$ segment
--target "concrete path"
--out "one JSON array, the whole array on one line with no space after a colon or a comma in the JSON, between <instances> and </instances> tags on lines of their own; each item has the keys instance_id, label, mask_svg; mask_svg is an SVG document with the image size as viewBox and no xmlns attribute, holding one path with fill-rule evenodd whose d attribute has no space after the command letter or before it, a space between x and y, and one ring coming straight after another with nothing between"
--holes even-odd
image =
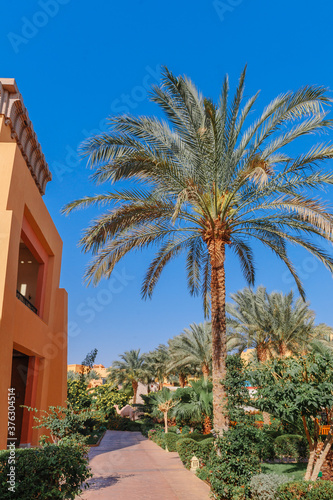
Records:
<instances>
[{"instance_id":1,"label":"concrete path","mask_svg":"<svg viewBox=\"0 0 333 500\"><path fill-rule=\"evenodd\" d=\"M89 481L90 487L76 499L85 500L208 500L210 488L192 473L185 469L177 453L166 452L157 445L144 437L138 432L116 431L107 431L99 447L93 447L89 453L90 463L94 477Z\"/></svg>"}]
</instances>

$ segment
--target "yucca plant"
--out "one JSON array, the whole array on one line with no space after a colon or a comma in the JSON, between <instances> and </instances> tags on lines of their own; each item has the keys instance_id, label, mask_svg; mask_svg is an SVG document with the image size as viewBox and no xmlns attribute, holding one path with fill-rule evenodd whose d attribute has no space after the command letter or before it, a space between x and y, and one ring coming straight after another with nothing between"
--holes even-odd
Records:
<instances>
[{"instance_id":1,"label":"yucca plant","mask_svg":"<svg viewBox=\"0 0 333 500\"><path fill-rule=\"evenodd\" d=\"M108 193L80 199L68 204L64 212L97 204L111 208L96 219L83 235L81 245L85 252L92 252L95 256L86 273L87 282L98 283L102 277L110 277L115 265L129 252L156 245L158 249L142 284L142 297L150 297L165 265L185 251L189 292L194 295L201 293L206 315L211 311L212 335L212 365L214 404L214 427L221 432L229 426L224 411L226 402L224 386L226 350L225 287L225 256L227 247L238 255L241 268L249 285L254 283L255 271L250 240L259 241L285 263L295 280L302 297L304 292L301 282L287 254L286 242L297 244L311 252L332 271L333 259L320 245L322 239L332 240L332 210L319 200L310 196L311 191L333 182L333 175L318 166L323 161L333 156L333 146L322 144L313 146L309 151L294 157L282 149L300 137L327 130L333 124L327 118L325 109L330 102L325 87L309 86L277 96L249 127L244 124L258 97L258 93L243 103L245 70L241 76L234 98L230 101L228 79L225 78L220 99L217 104L204 98L188 78L174 75L166 68L162 75L161 85L152 87L151 99L165 112L168 122L147 116L118 115L110 118L110 131L87 140L82 148L95 172L92 179L98 183L128 181L128 186Z\"/></svg>"}]
</instances>

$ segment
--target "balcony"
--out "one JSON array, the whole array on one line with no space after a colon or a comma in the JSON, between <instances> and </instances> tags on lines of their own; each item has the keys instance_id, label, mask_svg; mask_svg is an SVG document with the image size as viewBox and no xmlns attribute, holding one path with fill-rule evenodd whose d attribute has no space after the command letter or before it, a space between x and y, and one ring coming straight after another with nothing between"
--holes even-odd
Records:
<instances>
[{"instance_id":1,"label":"balcony","mask_svg":"<svg viewBox=\"0 0 333 500\"><path fill-rule=\"evenodd\" d=\"M17 298L22 302L30 309L36 314L38 314L38 311L36 307L23 295L17 290L16 293Z\"/></svg>"}]
</instances>

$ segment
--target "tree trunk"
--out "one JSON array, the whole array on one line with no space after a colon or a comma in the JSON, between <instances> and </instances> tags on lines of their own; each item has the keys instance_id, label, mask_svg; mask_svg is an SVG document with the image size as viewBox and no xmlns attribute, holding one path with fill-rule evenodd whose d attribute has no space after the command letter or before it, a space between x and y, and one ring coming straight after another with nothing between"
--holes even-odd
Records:
<instances>
[{"instance_id":1,"label":"tree trunk","mask_svg":"<svg viewBox=\"0 0 333 500\"><path fill-rule=\"evenodd\" d=\"M136 404L137 392L138 386L138 382L135 380L132 381L133 395L133 404Z\"/></svg>"},{"instance_id":2,"label":"tree trunk","mask_svg":"<svg viewBox=\"0 0 333 500\"><path fill-rule=\"evenodd\" d=\"M264 342L258 344L256 349L257 351L257 357L258 361L262 363L266 361L267 361L267 350L266 346Z\"/></svg>"},{"instance_id":3,"label":"tree trunk","mask_svg":"<svg viewBox=\"0 0 333 500\"><path fill-rule=\"evenodd\" d=\"M202 367L202 371L204 379L207 380L209 376L210 372L209 367L205 364L203 364Z\"/></svg>"},{"instance_id":4,"label":"tree trunk","mask_svg":"<svg viewBox=\"0 0 333 500\"><path fill-rule=\"evenodd\" d=\"M311 438L305 416L303 415L302 414L302 419L305 432L309 445L310 452L309 457L306 473L304 479L305 481L309 481L311 477L312 472L316 454L316 447Z\"/></svg>"},{"instance_id":5,"label":"tree trunk","mask_svg":"<svg viewBox=\"0 0 333 500\"><path fill-rule=\"evenodd\" d=\"M262 413L263 415L263 421L264 425L270 425L270 414L266 412L263 411Z\"/></svg>"},{"instance_id":6,"label":"tree trunk","mask_svg":"<svg viewBox=\"0 0 333 500\"><path fill-rule=\"evenodd\" d=\"M284 343L283 341L279 343L279 356L280 358L284 358L286 356L287 352L287 348L285 342Z\"/></svg>"},{"instance_id":7,"label":"tree trunk","mask_svg":"<svg viewBox=\"0 0 333 500\"><path fill-rule=\"evenodd\" d=\"M184 374L183 373L179 373L179 381L181 388L184 388L186 384L186 378Z\"/></svg>"},{"instance_id":8,"label":"tree trunk","mask_svg":"<svg viewBox=\"0 0 333 500\"><path fill-rule=\"evenodd\" d=\"M227 354L226 347L226 340L225 291L225 271L224 267L225 255L225 243L221 240L215 238L207 242L210 256L211 266L211 312L212 334L212 368L213 390L213 410L214 430L220 433L228 429L228 419L226 413L226 403L227 405L226 392L223 383L226 373L226 358Z\"/></svg>"},{"instance_id":9,"label":"tree trunk","mask_svg":"<svg viewBox=\"0 0 333 500\"><path fill-rule=\"evenodd\" d=\"M169 432L168 431L168 418L167 413L169 412L164 412L164 417L165 433Z\"/></svg>"},{"instance_id":10,"label":"tree trunk","mask_svg":"<svg viewBox=\"0 0 333 500\"><path fill-rule=\"evenodd\" d=\"M333 430L331 425L331 427L329 433L325 441L321 452L315 463L312 474L310 480L315 482L317 478L322 466L325 461L327 455L331 448L333 439L332 430Z\"/></svg>"}]
</instances>

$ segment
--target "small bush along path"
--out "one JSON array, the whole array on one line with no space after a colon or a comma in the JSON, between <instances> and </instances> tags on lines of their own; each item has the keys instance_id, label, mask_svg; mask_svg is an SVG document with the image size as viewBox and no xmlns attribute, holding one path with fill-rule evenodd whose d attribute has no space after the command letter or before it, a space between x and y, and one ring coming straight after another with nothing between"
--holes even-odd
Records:
<instances>
[{"instance_id":1,"label":"small bush along path","mask_svg":"<svg viewBox=\"0 0 333 500\"><path fill-rule=\"evenodd\" d=\"M167 452L138 432L118 431L107 431L99 446L90 450L89 455L91 468L94 476L89 482L90 486L77 500L129 499L136 500L209 500L210 487L185 468L176 452Z\"/></svg>"}]
</instances>

